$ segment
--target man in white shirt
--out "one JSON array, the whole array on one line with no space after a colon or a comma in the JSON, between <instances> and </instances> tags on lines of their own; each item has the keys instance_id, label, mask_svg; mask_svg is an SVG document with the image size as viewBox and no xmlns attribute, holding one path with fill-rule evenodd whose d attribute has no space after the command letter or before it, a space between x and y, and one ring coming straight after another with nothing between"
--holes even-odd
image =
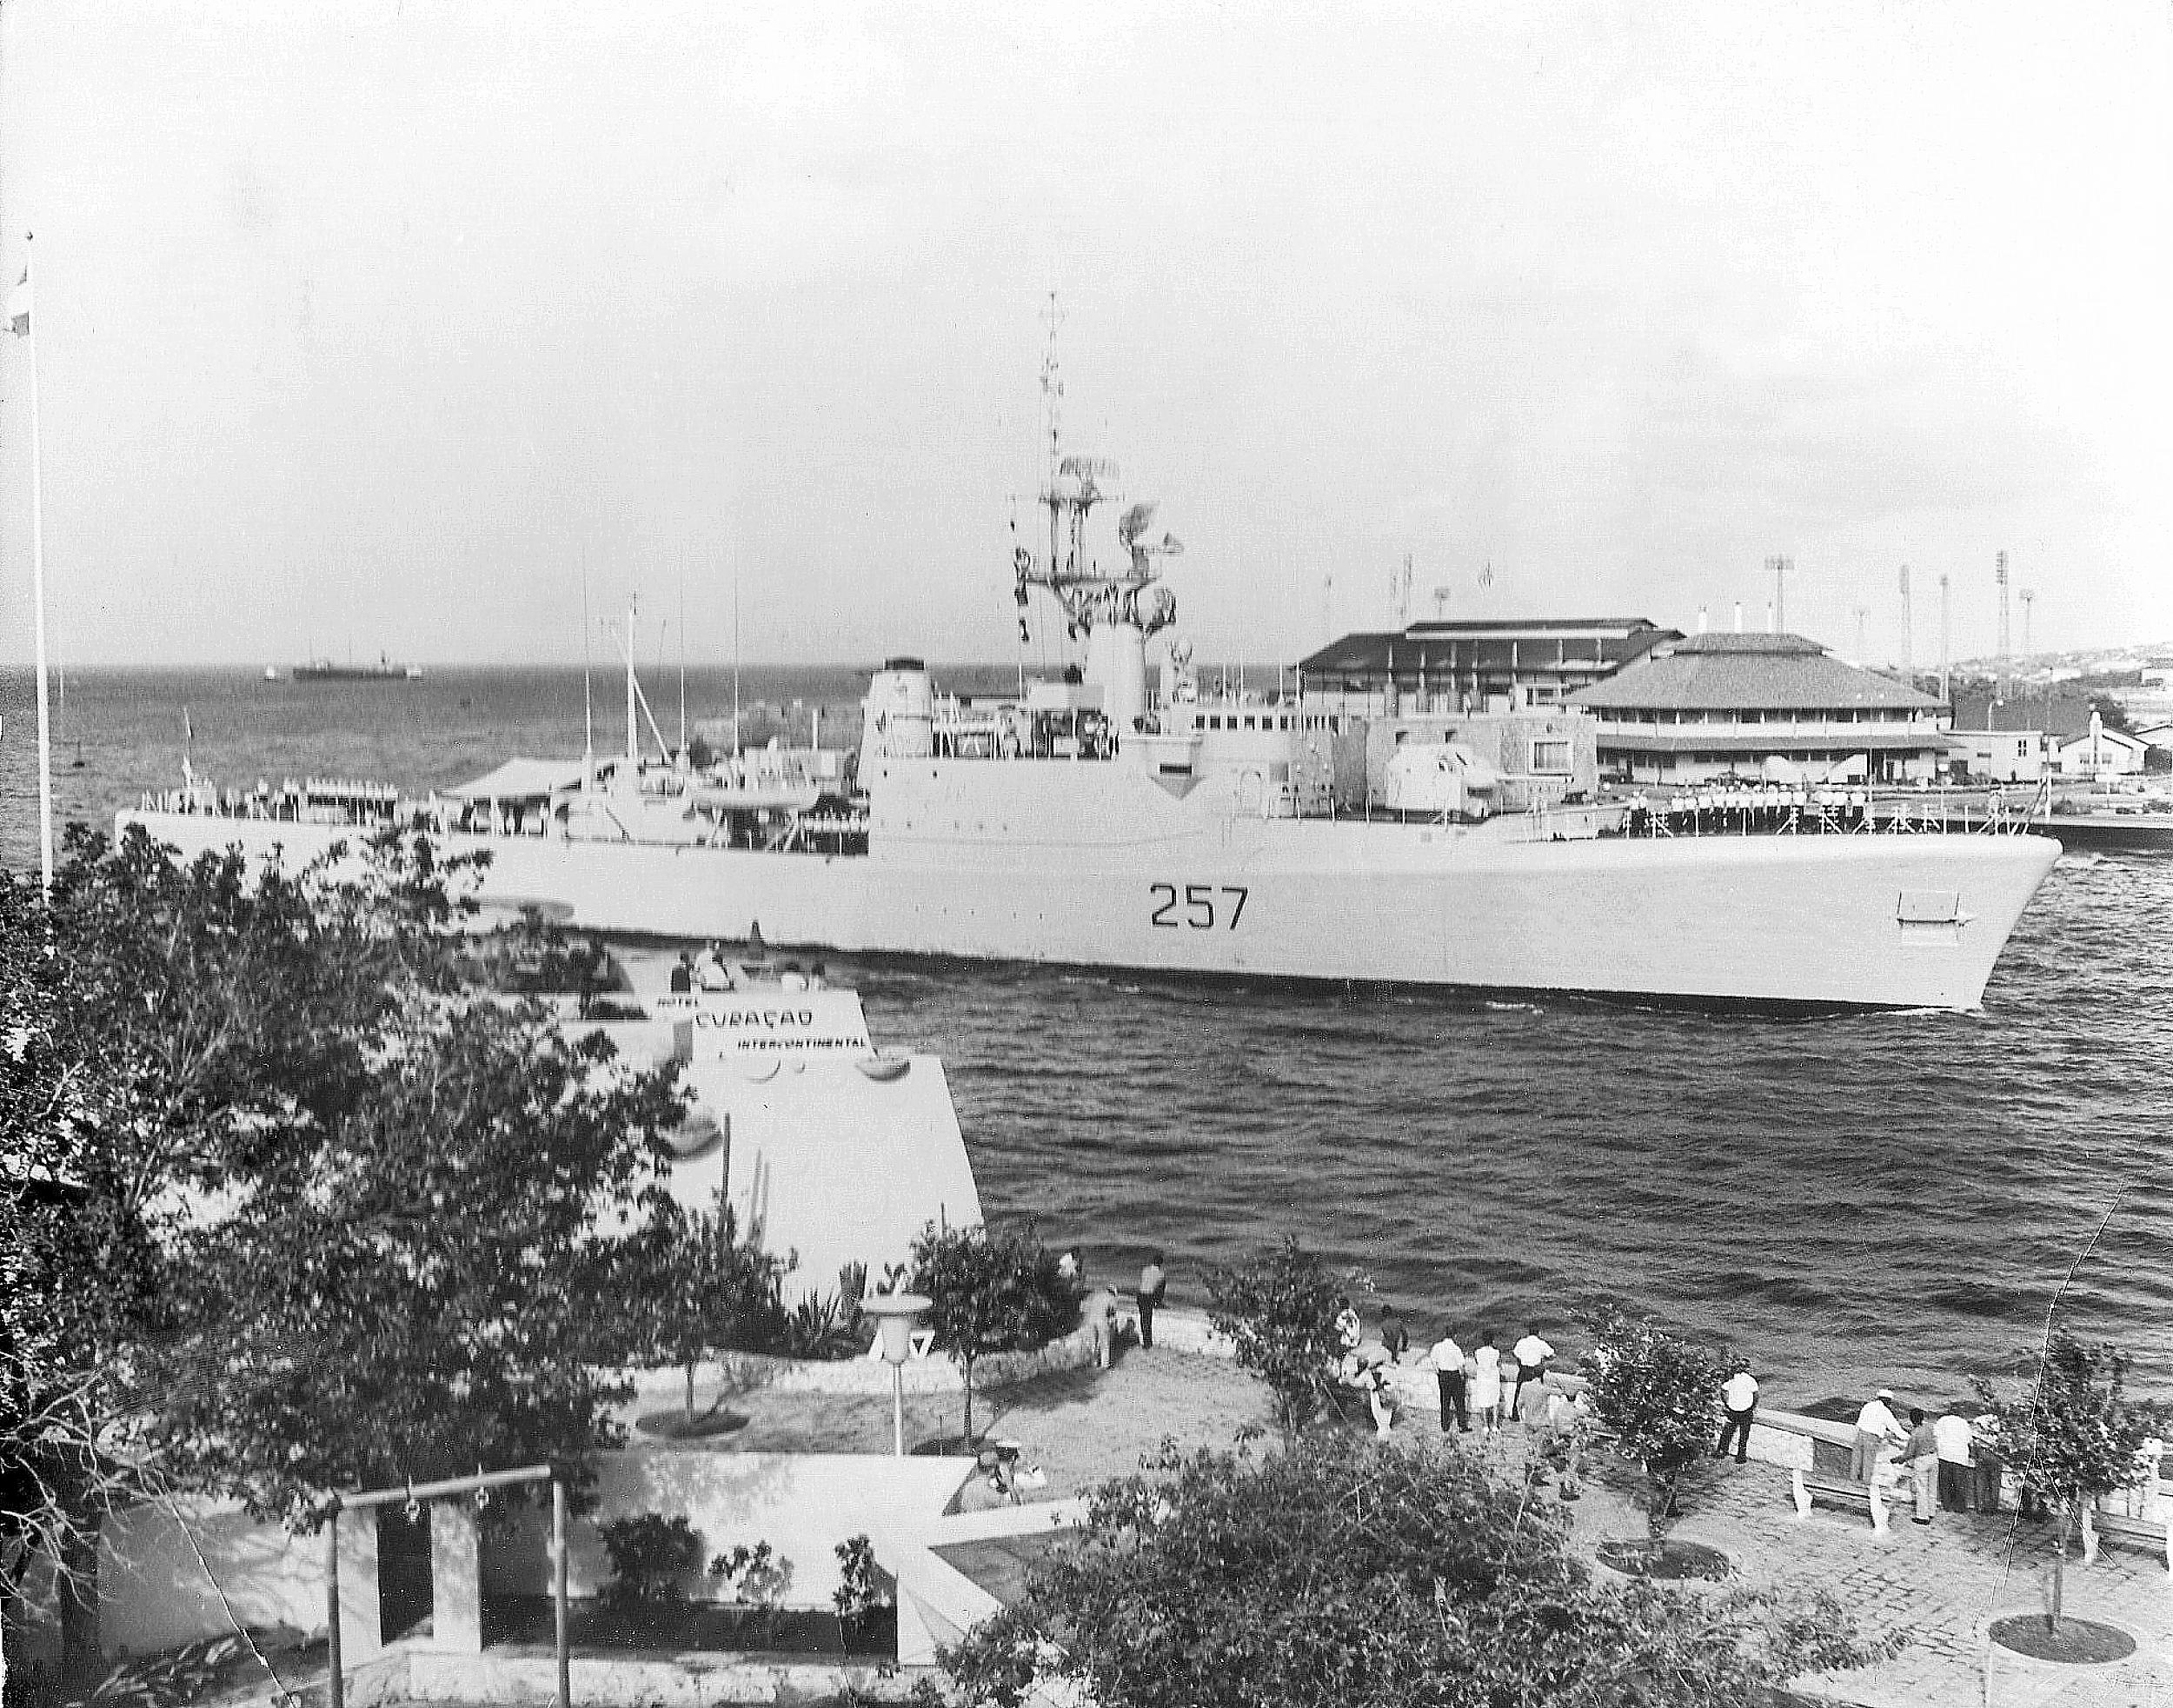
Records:
<instances>
[{"instance_id":1,"label":"man in white shirt","mask_svg":"<svg viewBox=\"0 0 2173 1708\"><path fill-rule=\"evenodd\" d=\"M721 953L721 945L713 940L702 949L693 962L692 977L696 989L714 992L728 990L731 987L731 982Z\"/></svg>"},{"instance_id":2,"label":"man in white shirt","mask_svg":"<svg viewBox=\"0 0 2173 1708\"><path fill-rule=\"evenodd\" d=\"M1969 1419L1957 1410L1947 1410L1932 1425L1937 1459L1937 1501L1943 1511L1973 1511L1974 1432Z\"/></svg>"},{"instance_id":3,"label":"man in white shirt","mask_svg":"<svg viewBox=\"0 0 2173 1708\"><path fill-rule=\"evenodd\" d=\"M1515 1382L1509 1397L1509 1411L1512 1417L1521 1417L1523 1391L1525 1384L1542 1382L1548 1364L1555 1354L1555 1349L1529 1327L1512 1350L1517 1366Z\"/></svg>"},{"instance_id":4,"label":"man in white shirt","mask_svg":"<svg viewBox=\"0 0 2173 1708\"><path fill-rule=\"evenodd\" d=\"M1890 1389L1883 1389L1859 1412L1852 1448L1851 1478L1855 1482L1869 1485L1873 1479L1881 1450L1889 1445L1904 1445L1908 1438L1890 1406L1894 1396Z\"/></svg>"},{"instance_id":5,"label":"man in white shirt","mask_svg":"<svg viewBox=\"0 0 2173 1708\"><path fill-rule=\"evenodd\" d=\"M1737 1463L1747 1463L1747 1446L1760 1386L1750 1372L1747 1362L1738 1360L1731 1377L1723 1384L1722 1391L1724 1415L1724 1426L1713 1457L1723 1458L1727 1454L1731 1435L1735 1438Z\"/></svg>"},{"instance_id":6,"label":"man in white shirt","mask_svg":"<svg viewBox=\"0 0 2173 1708\"><path fill-rule=\"evenodd\" d=\"M1442 1432L1449 1432L1452 1412L1459 1432L1469 1432L1466 1385L1464 1371L1465 1353L1451 1331L1445 1328L1442 1338L1431 1347L1429 1355L1436 1369L1439 1401L1439 1420Z\"/></svg>"}]
</instances>

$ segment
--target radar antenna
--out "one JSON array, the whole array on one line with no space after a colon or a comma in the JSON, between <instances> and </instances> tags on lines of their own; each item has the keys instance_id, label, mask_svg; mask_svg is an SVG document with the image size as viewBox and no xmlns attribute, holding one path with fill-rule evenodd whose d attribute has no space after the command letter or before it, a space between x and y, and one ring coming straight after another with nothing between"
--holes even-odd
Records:
<instances>
[{"instance_id":1,"label":"radar antenna","mask_svg":"<svg viewBox=\"0 0 2173 1708\"><path fill-rule=\"evenodd\" d=\"M1048 511L1048 546L1044 560L1022 543L1014 548L1015 595L1023 616L1031 588L1045 588L1064 610L1068 637L1076 640L1100 627L1127 625L1146 637L1167 627L1176 616L1175 595L1158 583L1162 572L1158 560L1182 553L1182 542L1166 530L1158 541L1146 537L1156 508L1152 502L1134 504L1120 518L1118 538L1127 556L1122 568L1106 573L1090 558L1086 543L1086 520L1096 504L1118 501L1119 467L1109 460L1063 452L1060 434L1062 384L1056 336L1061 318L1053 292L1045 317L1050 331L1040 379L1048 442L1047 470L1040 501Z\"/></svg>"}]
</instances>

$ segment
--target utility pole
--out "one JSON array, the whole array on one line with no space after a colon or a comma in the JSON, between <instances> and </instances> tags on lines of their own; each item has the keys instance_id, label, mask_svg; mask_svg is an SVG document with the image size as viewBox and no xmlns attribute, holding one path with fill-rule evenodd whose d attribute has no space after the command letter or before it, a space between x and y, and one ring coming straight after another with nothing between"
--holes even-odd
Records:
<instances>
[{"instance_id":1,"label":"utility pole","mask_svg":"<svg viewBox=\"0 0 2173 1708\"><path fill-rule=\"evenodd\" d=\"M1858 604L1852 608L1856 622L1856 662L1861 665L1865 661L1866 653L1865 625L1869 612L1867 606Z\"/></svg>"},{"instance_id":2,"label":"utility pole","mask_svg":"<svg viewBox=\"0 0 2173 1708\"><path fill-rule=\"evenodd\" d=\"M2010 638L2009 590L2010 582L2008 553L2003 549L1996 555L1995 577L1998 593L1997 655L2004 663L2010 654Z\"/></svg>"},{"instance_id":3,"label":"utility pole","mask_svg":"<svg viewBox=\"0 0 2173 1708\"><path fill-rule=\"evenodd\" d=\"M1904 639L1903 659L1905 674L1911 674L1913 681L1913 619L1910 568L1904 563L1899 570L1899 588L1902 602Z\"/></svg>"},{"instance_id":4,"label":"utility pole","mask_svg":"<svg viewBox=\"0 0 2173 1708\"><path fill-rule=\"evenodd\" d=\"M2032 608L2036 595L2034 589L2026 587L2019 589L2017 595L2023 607L2023 653L2026 657L2032 655L2031 628Z\"/></svg>"},{"instance_id":5,"label":"utility pole","mask_svg":"<svg viewBox=\"0 0 2173 1708\"><path fill-rule=\"evenodd\" d=\"M1333 579L1332 573L1324 575L1322 585L1324 639L1328 641L1335 640L1332 598Z\"/></svg>"}]
</instances>

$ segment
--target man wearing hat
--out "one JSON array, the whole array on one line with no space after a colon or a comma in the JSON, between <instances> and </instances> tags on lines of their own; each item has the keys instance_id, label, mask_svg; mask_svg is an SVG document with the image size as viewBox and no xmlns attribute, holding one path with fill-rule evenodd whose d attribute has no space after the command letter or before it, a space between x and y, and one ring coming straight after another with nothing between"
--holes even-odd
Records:
<instances>
[{"instance_id":1,"label":"man wearing hat","mask_svg":"<svg viewBox=\"0 0 2173 1708\"><path fill-rule=\"evenodd\" d=\"M1888 1445L1904 1445L1909 1439L1890 1406L1894 1398L1891 1389L1881 1388L1873 1400L1864 1406L1857 1416L1852 1450L1851 1477L1853 1481L1867 1485L1872 1483L1880 1451Z\"/></svg>"}]
</instances>

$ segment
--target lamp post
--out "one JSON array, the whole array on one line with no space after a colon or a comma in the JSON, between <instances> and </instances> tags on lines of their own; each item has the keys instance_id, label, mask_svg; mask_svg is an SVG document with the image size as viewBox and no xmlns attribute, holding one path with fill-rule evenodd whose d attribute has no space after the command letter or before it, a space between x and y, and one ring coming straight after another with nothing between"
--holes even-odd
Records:
<instances>
[{"instance_id":1,"label":"lamp post","mask_svg":"<svg viewBox=\"0 0 2173 1708\"><path fill-rule=\"evenodd\" d=\"M894 1445L895 1456L904 1457L902 1416L902 1366L911 1353L911 1333L931 1307L932 1300L927 1296L913 1293L877 1295L863 1303L863 1313L878 1319L881 1357L892 1367L894 1392Z\"/></svg>"}]
</instances>

